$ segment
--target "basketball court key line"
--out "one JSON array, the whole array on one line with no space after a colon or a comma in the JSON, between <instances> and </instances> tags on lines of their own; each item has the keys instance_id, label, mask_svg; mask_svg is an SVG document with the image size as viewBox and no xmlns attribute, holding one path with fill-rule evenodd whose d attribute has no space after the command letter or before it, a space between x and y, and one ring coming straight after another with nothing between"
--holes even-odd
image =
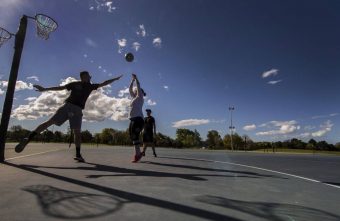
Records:
<instances>
[{"instance_id":1,"label":"basketball court key line","mask_svg":"<svg viewBox=\"0 0 340 221\"><path fill-rule=\"evenodd\" d=\"M32 156L39 155L52 152L61 151L61 149L56 149L54 150L53 150L41 152L36 153L27 155L21 156L16 157L8 158L5 160L7 161L15 159L23 158Z\"/></svg>"}]
</instances>

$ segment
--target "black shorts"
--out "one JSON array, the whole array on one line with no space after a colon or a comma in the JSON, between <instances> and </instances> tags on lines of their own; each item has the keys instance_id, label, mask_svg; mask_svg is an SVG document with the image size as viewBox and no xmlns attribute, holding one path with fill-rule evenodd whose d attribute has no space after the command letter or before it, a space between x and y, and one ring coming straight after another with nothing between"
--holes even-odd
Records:
<instances>
[{"instance_id":1,"label":"black shorts","mask_svg":"<svg viewBox=\"0 0 340 221\"><path fill-rule=\"evenodd\" d=\"M143 143L152 143L154 142L153 133L152 131L144 131L143 134Z\"/></svg>"},{"instance_id":2,"label":"black shorts","mask_svg":"<svg viewBox=\"0 0 340 221\"><path fill-rule=\"evenodd\" d=\"M130 118L129 132L130 138L131 139L133 144L135 145L140 144L140 140L139 138L140 134L144 127L144 119L141 117L133 117L135 118Z\"/></svg>"},{"instance_id":3,"label":"black shorts","mask_svg":"<svg viewBox=\"0 0 340 221\"><path fill-rule=\"evenodd\" d=\"M57 126L61 126L66 120L69 120L71 129L76 129L80 130L81 129L82 121L83 112L82 114L82 108L76 105L67 102L63 105L62 105L50 119L50 120L54 121Z\"/></svg>"}]
</instances>

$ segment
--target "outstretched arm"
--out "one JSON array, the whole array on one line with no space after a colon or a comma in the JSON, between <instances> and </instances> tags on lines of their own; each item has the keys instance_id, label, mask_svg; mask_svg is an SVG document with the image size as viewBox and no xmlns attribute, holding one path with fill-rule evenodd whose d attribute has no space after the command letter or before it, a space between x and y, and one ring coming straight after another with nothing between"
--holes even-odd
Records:
<instances>
[{"instance_id":1,"label":"outstretched arm","mask_svg":"<svg viewBox=\"0 0 340 221\"><path fill-rule=\"evenodd\" d=\"M33 87L35 87L37 91L41 92L48 91L56 91L65 90L66 88L66 86L59 86L55 87L45 88L39 85L33 85Z\"/></svg>"},{"instance_id":2,"label":"outstretched arm","mask_svg":"<svg viewBox=\"0 0 340 221\"><path fill-rule=\"evenodd\" d=\"M129 92L131 97L134 97L133 88L133 84L135 80L136 79L132 78L129 88Z\"/></svg>"},{"instance_id":3,"label":"outstretched arm","mask_svg":"<svg viewBox=\"0 0 340 221\"><path fill-rule=\"evenodd\" d=\"M102 87L110 84L114 82L115 81L119 80L123 75L121 75L117 77L109 80L103 81L105 82L100 83L98 87Z\"/></svg>"},{"instance_id":4,"label":"outstretched arm","mask_svg":"<svg viewBox=\"0 0 340 221\"><path fill-rule=\"evenodd\" d=\"M134 74L132 74L132 75L136 82L137 90L137 97L143 96L143 94L142 94L139 81L136 75Z\"/></svg>"}]
</instances>

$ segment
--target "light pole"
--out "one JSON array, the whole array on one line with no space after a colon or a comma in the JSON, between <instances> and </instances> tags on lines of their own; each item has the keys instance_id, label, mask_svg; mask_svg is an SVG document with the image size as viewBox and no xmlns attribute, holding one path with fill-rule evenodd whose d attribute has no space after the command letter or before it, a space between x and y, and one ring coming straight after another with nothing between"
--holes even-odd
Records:
<instances>
[{"instance_id":1,"label":"light pole","mask_svg":"<svg viewBox=\"0 0 340 221\"><path fill-rule=\"evenodd\" d=\"M232 142L233 135L233 131L235 128L233 125L232 117L232 113L235 109L234 106L230 106L229 108L230 114L230 124L229 128L230 130L230 135L231 149L234 150L233 145L233 140Z\"/></svg>"},{"instance_id":2,"label":"light pole","mask_svg":"<svg viewBox=\"0 0 340 221\"><path fill-rule=\"evenodd\" d=\"M24 45L26 35L27 23L28 18L35 19L37 26L37 32L38 36L44 39L48 39L50 32L54 31L57 27L57 23L51 18L42 14L38 14L34 17L24 15L21 17L20 24L18 30L16 34L12 34L6 30L0 27L1 32L0 39L0 46L9 39L13 36L15 36L15 41L14 52L10 74L4 103L3 108L0 127L0 162L4 162L5 144L7 135L7 131L11 113L15 88L16 83L20 64L21 56Z\"/></svg>"}]
</instances>

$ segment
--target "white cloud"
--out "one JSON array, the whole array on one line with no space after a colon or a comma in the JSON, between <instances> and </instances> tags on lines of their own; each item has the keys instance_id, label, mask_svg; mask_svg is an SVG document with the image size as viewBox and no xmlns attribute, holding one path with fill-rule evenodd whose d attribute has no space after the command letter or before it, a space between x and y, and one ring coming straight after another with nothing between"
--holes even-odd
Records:
<instances>
[{"instance_id":1,"label":"white cloud","mask_svg":"<svg viewBox=\"0 0 340 221\"><path fill-rule=\"evenodd\" d=\"M320 126L320 130L317 131L310 134L314 137L321 137L325 135L326 134L331 131L334 124L331 124L333 123L329 120L327 121L326 121L321 125Z\"/></svg>"},{"instance_id":2,"label":"white cloud","mask_svg":"<svg viewBox=\"0 0 340 221\"><path fill-rule=\"evenodd\" d=\"M147 105L150 106L155 106L157 103L156 102L151 100L152 99L148 99L147 101Z\"/></svg>"},{"instance_id":3,"label":"white cloud","mask_svg":"<svg viewBox=\"0 0 340 221\"><path fill-rule=\"evenodd\" d=\"M20 80L19 79L16 83L15 90L18 91L28 89L28 90L32 90L33 88L33 84L24 82ZM6 81L0 81L0 88L5 89L3 88L7 88L8 84L8 82Z\"/></svg>"},{"instance_id":4,"label":"white cloud","mask_svg":"<svg viewBox=\"0 0 340 221\"><path fill-rule=\"evenodd\" d=\"M262 124L261 124L257 127L267 127L268 125L268 123L264 123Z\"/></svg>"},{"instance_id":5,"label":"white cloud","mask_svg":"<svg viewBox=\"0 0 340 221\"><path fill-rule=\"evenodd\" d=\"M279 70L277 69L271 69L271 70L263 72L262 74L262 78L267 78L268 77L277 75Z\"/></svg>"},{"instance_id":6,"label":"white cloud","mask_svg":"<svg viewBox=\"0 0 340 221\"><path fill-rule=\"evenodd\" d=\"M159 48L161 48L162 42L161 38L159 37L153 39L153 43L154 47Z\"/></svg>"},{"instance_id":7,"label":"white cloud","mask_svg":"<svg viewBox=\"0 0 340 221\"><path fill-rule=\"evenodd\" d=\"M140 43L136 42L135 41L132 45L132 48L136 51L138 51L140 49L141 45Z\"/></svg>"},{"instance_id":8,"label":"white cloud","mask_svg":"<svg viewBox=\"0 0 340 221\"><path fill-rule=\"evenodd\" d=\"M124 38L120 39L118 39L117 42L119 47L118 52L121 53L122 53L124 46L125 48L127 44L127 40Z\"/></svg>"},{"instance_id":9,"label":"white cloud","mask_svg":"<svg viewBox=\"0 0 340 221\"><path fill-rule=\"evenodd\" d=\"M110 12L110 13L117 8L113 6L112 5L112 1L107 1L105 4L105 5L107 8L108 12Z\"/></svg>"},{"instance_id":10,"label":"white cloud","mask_svg":"<svg viewBox=\"0 0 340 221\"><path fill-rule=\"evenodd\" d=\"M247 125L242 128L246 131L251 131L256 129L256 125L254 124L250 124L252 125Z\"/></svg>"},{"instance_id":11,"label":"white cloud","mask_svg":"<svg viewBox=\"0 0 340 221\"><path fill-rule=\"evenodd\" d=\"M274 81L269 81L266 83L274 85L278 83L282 82L282 80L278 80Z\"/></svg>"},{"instance_id":12,"label":"white cloud","mask_svg":"<svg viewBox=\"0 0 340 221\"><path fill-rule=\"evenodd\" d=\"M28 97L24 99L28 101L33 101L37 99L37 97Z\"/></svg>"},{"instance_id":13,"label":"white cloud","mask_svg":"<svg viewBox=\"0 0 340 221\"><path fill-rule=\"evenodd\" d=\"M298 123L294 120L290 121L272 121L266 124L266 126L274 127L274 130L264 131L256 133L256 135L261 136L268 136L281 135L285 135L293 133L299 130L301 126L296 124Z\"/></svg>"},{"instance_id":14,"label":"white cloud","mask_svg":"<svg viewBox=\"0 0 340 221\"><path fill-rule=\"evenodd\" d=\"M334 117L339 115L339 113L330 113L332 114L325 115L321 115L313 116L312 119L318 119L325 118Z\"/></svg>"},{"instance_id":15,"label":"white cloud","mask_svg":"<svg viewBox=\"0 0 340 221\"><path fill-rule=\"evenodd\" d=\"M136 32L137 35L140 36L145 37L146 36L146 32L145 28L143 24L141 24Z\"/></svg>"},{"instance_id":16,"label":"white cloud","mask_svg":"<svg viewBox=\"0 0 340 221\"><path fill-rule=\"evenodd\" d=\"M92 0L90 3L90 5L89 10L93 10L97 9L95 10L100 11L103 9L110 13L114 11L112 10L116 10L116 8L117 7L113 6L113 2L108 0Z\"/></svg>"},{"instance_id":17,"label":"white cloud","mask_svg":"<svg viewBox=\"0 0 340 221\"><path fill-rule=\"evenodd\" d=\"M306 130L312 130L316 128L315 126L308 125L303 128Z\"/></svg>"},{"instance_id":18,"label":"white cloud","mask_svg":"<svg viewBox=\"0 0 340 221\"><path fill-rule=\"evenodd\" d=\"M30 76L26 78L29 80L31 79L36 81L39 82L39 78L36 76Z\"/></svg>"},{"instance_id":19,"label":"white cloud","mask_svg":"<svg viewBox=\"0 0 340 221\"><path fill-rule=\"evenodd\" d=\"M298 137L303 138L307 138L311 136L311 133L307 132L306 132L304 133L303 133L297 136Z\"/></svg>"},{"instance_id":20,"label":"white cloud","mask_svg":"<svg viewBox=\"0 0 340 221\"><path fill-rule=\"evenodd\" d=\"M86 121L102 121L106 119L110 119L115 121L126 120L128 115L130 100L128 97L120 97L122 98L111 97L107 95L107 90L109 90L109 87L105 87L97 90L93 92L88 99L84 110L83 111L84 115L83 119ZM64 102L64 101L68 96L70 92L66 90L62 91L50 91L41 93L36 99L31 98L28 104L22 105L13 110L13 117L19 120L25 120L23 119L34 120L46 116L51 116ZM73 81L76 81L76 79L70 77L62 81L60 85L64 85Z\"/></svg>"},{"instance_id":21,"label":"white cloud","mask_svg":"<svg viewBox=\"0 0 340 221\"><path fill-rule=\"evenodd\" d=\"M195 126L202 125L210 123L210 120L208 119L185 119L187 120L182 120L175 122L171 123L173 124L172 127L176 128L190 126Z\"/></svg>"},{"instance_id":22,"label":"white cloud","mask_svg":"<svg viewBox=\"0 0 340 221\"><path fill-rule=\"evenodd\" d=\"M85 41L88 46L95 48L97 47L97 43L91 39L90 38L86 38Z\"/></svg>"},{"instance_id":23,"label":"white cloud","mask_svg":"<svg viewBox=\"0 0 340 221\"><path fill-rule=\"evenodd\" d=\"M129 95L129 88L126 87L126 88L119 91L118 93L118 97L123 97Z\"/></svg>"}]
</instances>

